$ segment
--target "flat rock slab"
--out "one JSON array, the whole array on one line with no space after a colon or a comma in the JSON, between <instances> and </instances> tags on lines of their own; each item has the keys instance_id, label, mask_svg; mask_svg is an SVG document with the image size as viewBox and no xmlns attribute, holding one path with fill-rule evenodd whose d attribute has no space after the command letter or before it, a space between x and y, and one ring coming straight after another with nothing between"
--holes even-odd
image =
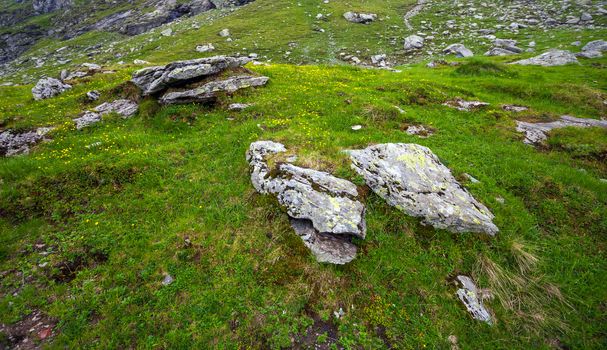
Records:
<instances>
[{"instance_id":1,"label":"flat rock slab","mask_svg":"<svg viewBox=\"0 0 607 350\"><path fill-rule=\"evenodd\" d=\"M207 103L215 101L218 93L232 93L238 90L251 87L258 87L267 84L269 78L262 76L258 77L245 75L241 75L222 80L213 81L196 88L183 91L171 91L164 94L159 100L160 103L165 105L172 104L199 103Z\"/></svg>"},{"instance_id":2,"label":"flat rock slab","mask_svg":"<svg viewBox=\"0 0 607 350\"><path fill-rule=\"evenodd\" d=\"M517 121L517 131L525 133L524 143L535 145L547 140L547 133L554 129L569 127L577 127L581 128L592 127L598 127L607 128L607 120L602 120L578 118L566 115L560 117L560 119L556 121L544 123L532 123L520 121Z\"/></svg>"},{"instance_id":3,"label":"flat rock slab","mask_svg":"<svg viewBox=\"0 0 607 350\"><path fill-rule=\"evenodd\" d=\"M372 13L357 13L349 11L349 12L344 13L343 16L346 20L350 22L363 24L367 24L376 20L377 19L377 15Z\"/></svg>"},{"instance_id":4,"label":"flat rock slab","mask_svg":"<svg viewBox=\"0 0 607 350\"><path fill-rule=\"evenodd\" d=\"M467 310L474 319L485 322L491 325L493 323L491 313L484 307L482 300L482 295L473 281L468 276L458 275L457 280L461 286L461 288L457 290L457 296L465 306Z\"/></svg>"},{"instance_id":5,"label":"flat rock slab","mask_svg":"<svg viewBox=\"0 0 607 350\"><path fill-rule=\"evenodd\" d=\"M293 224L295 229L315 255L319 261L337 264L342 264L354 258L355 254L349 244L351 237L365 238L366 232L366 224L364 218L365 210L364 206L358 199L357 187L349 181L335 177L328 173L311 169L302 168L289 163L279 163L271 168L268 162L270 158L285 152L286 148L282 144L269 141L259 141L251 144L247 154L247 160L250 166L251 180L258 193L275 195L280 205L285 208L290 218L299 220ZM334 251L330 251L330 247L339 247ZM310 232L311 228L315 231L314 235Z\"/></svg>"},{"instance_id":6,"label":"flat rock slab","mask_svg":"<svg viewBox=\"0 0 607 350\"><path fill-rule=\"evenodd\" d=\"M553 66L558 66L570 64L575 64L579 63L575 55L569 51L563 50L552 50L538 56L514 62L511 64L526 65Z\"/></svg>"},{"instance_id":7,"label":"flat rock slab","mask_svg":"<svg viewBox=\"0 0 607 350\"><path fill-rule=\"evenodd\" d=\"M489 105L490 104L485 102L479 101L468 101L460 99L455 99L457 100L448 101L444 103L444 105L450 107L455 108L461 111L469 111L480 108L485 107Z\"/></svg>"},{"instance_id":8,"label":"flat rock slab","mask_svg":"<svg viewBox=\"0 0 607 350\"><path fill-rule=\"evenodd\" d=\"M422 218L424 224L458 233L463 232L481 232L494 236L499 230L492 222L493 214L482 204L477 201L452 175L449 169L442 164L434 153L428 148L415 144L395 144L391 143L371 146L365 149L348 151L355 170L363 176L368 186L378 195L395 207L409 215Z\"/></svg>"},{"instance_id":9,"label":"flat rock slab","mask_svg":"<svg viewBox=\"0 0 607 350\"><path fill-rule=\"evenodd\" d=\"M175 86L179 86L217 74L227 69L240 67L252 60L246 57L214 56L212 57L191 60L174 62L164 66L158 66L145 68L135 72L131 81L141 89L144 96L154 94Z\"/></svg>"},{"instance_id":10,"label":"flat rock slab","mask_svg":"<svg viewBox=\"0 0 607 350\"><path fill-rule=\"evenodd\" d=\"M523 112L529 110L529 107L525 106L517 105L503 105L502 108L505 111L514 112L518 113Z\"/></svg>"},{"instance_id":11,"label":"flat rock slab","mask_svg":"<svg viewBox=\"0 0 607 350\"><path fill-rule=\"evenodd\" d=\"M33 98L36 100L40 100L50 98L56 96L69 89L71 89L71 85L63 83L63 82L57 79L51 78L43 78L45 79L40 79L37 83L32 89Z\"/></svg>"}]
</instances>

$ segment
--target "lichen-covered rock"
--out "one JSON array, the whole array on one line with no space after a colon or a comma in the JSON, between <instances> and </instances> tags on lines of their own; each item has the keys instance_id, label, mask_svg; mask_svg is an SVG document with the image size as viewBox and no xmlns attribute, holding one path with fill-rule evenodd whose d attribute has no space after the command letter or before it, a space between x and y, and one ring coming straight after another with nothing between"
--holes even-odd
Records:
<instances>
[{"instance_id":1,"label":"lichen-covered rock","mask_svg":"<svg viewBox=\"0 0 607 350\"><path fill-rule=\"evenodd\" d=\"M575 55L569 51L565 50L552 50L538 56L514 62L511 64L526 65L553 66L557 66L570 64L574 64L579 63Z\"/></svg>"},{"instance_id":2,"label":"lichen-covered rock","mask_svg":"<svg viewBox=\"0 0 607 350\"><path fill-rule=\"evenodd\" d=\"M159 100L161 104L173 104L196 103L206 103L215 101L218 93L232 93L238 90L251 87L257 87L265 85L270 78L262 76L261 77L247 76L237 76L223 80L213 81L196 88L183 91L174 91L165 93Z\"/></svg>"},{"instance_id":3,"label":"lichen-covered rock","mask_svg":"<svg viewBox=\"0 0 607 350\"><path fill-rule=\"evenodd\" d=\"M40 100L50 98L58 95L67 90L71 88L71 85L64 83L57 79L53 78L43 78L38 81L36 85L32 89L32 93L35 100Z\"/></svg>"},{"instance_id":4,"label":"lichen-covered rock","mask_svg":"<svg viewBox=\"0 0 607 350\"><path fill-rule=\"evenodd\" d=\"M482 300L482 296L475 284L468 276L458 275L457 280L461 286L461 288L457 290L457 295L473 318L477 320L485 322L491 325L493 323L491 314L488 311L483 304Z\"/></svg>"},{"instance_id":5,"label":"lichen-covered rock","mask_svg":"<svg viewBox=\"0 0 607 350\"><path fill-rule=\"evenodd\" d=\"M377 19L377 15L376 14L368 13L360 13L350 12L351 11L344 13L343 16L347 21L355 23L367 24Z\"/></svg>"},{"instance_id":6,"label":"lichen-covered rock","mask_svg":"<svg viewBox=\"0 0 607 350\"><path fill-rule=\"evenodd\" d=\"M252 60L247 57L214 56L212 57L191 60L174 62L164 66L158 66L145 68L135 72L131 81L141 89L144 95L148 95L160 92L170 87L181 86L186 84L221 72L227 69L240 67Z\"/></svg>"},{"instance_id":7,"label":"lichen-covered rock","mask_svg":"<svg viewBox=\"0 0 607 350\"><path fill-rule=\"evenodd\" d=\"M367 184L374 192L384 199L391 205L412 216L421 217L424 224L428 224L440 229L444 229L454 232L481 232L493 235L499 231L492 221L494 216L484 205L479 202L464 188L455 179L448 168L443 165L430 149L416 144L379 144L360 150L348 151L353 163L353 168L364 177Z\"/></svg>"},{"instance_id":8,"label":"lichen-covered rock","mask_svg":"<svg viewBox=\"0 0 607 350\"><path fill-rule=\"evenodd\" d=\"M28 154L32 146L43 140L45 135L54 128L38 128L37 130L20 133L8 130L0 132L0 156L8 157L23 154Z\"/></svg>"},{"instance_id":9,"label":"lichen-covered rock","mask_svg":"<svg viewBox=\"0 0 607 350\"><path fill-rule=\"evenodd\" d=\"M444 55L445 54L453 54L457 57L463 58L464 57L470 57L474 56L473 52L467 48L462 44L451 44L443 50Z\"/></svg>"},{"instance_id":10,"label":"lichen-covered rock","mask_svg":"<svg viewBox=\"0 0 607 350\"><path fill-rule=\"evenodd\" d=\"M529 144L539 144L547 139L547 133L554 129L569 127L578 127L582 128L589 127L598 127L607 128L607 121L602 120L579 118L565 115L560 117L560 119L556 121L544 123L532 123L520 121L517 121L517 131L525 133L524 143Z\"/></svg>"},{"instance_id":11,"label":"lichen-covered rock","mask_svg":"<svg viewBox=\"0 0 607 350\"><path fill-rule=\"evenodd\" d=\"M582 51L595 51L602 52L607 51L607 41L601 40L597 40L587 43L582 49Z\"/></svg>"},{"instance_id":12,"label":"lichen-covered rock","mask_svg":"<svg viewBox=\"0 0 607 350\"><path fill-rule=\"evenodd\" d=\"M364 218L365 207L358 199L358 192L356 186L347 180L337 178L325 172L303 168L287 163L280 163L271 169L268 163L269 158L285 152L286 148L281 144L270 141L259 141L251 144L247 154L247 160L250 166L252 183L256 190L263 194L271 194L275 195L280 205L284 207L290 218L309 221L309 226L315 230L313 236L302 222L295 223L294 227L320 261L339 264L344 263L343 252L351 252L344 255L353 257L351 253L353 247L347 244L352 236L365 238L366 232L366 226ZM340 247L338 252L331 253L326 250L331 246Z\"/></svg>"},{"instance_id":13,"label":"lichen-covered rock","mask_svg":"<svg viewBox=\"0 0 607 350\"><path fill-rule=\"evenodd\" d=\"M83 115L77 118L73 119L73 121L75 124L77 129L79 130L101 121L103 116L99 113L88 111L86 111Z\"/></svg>"}]
</instances>

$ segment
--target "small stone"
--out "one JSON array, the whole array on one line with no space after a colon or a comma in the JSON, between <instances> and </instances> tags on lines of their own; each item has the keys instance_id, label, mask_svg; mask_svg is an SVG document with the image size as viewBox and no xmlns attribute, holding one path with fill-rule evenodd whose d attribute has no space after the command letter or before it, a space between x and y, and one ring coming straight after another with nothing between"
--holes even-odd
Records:
<instances>
[{"instance_id":1,"label":"small stone","mask_svg":"<svg viewBox=\"0 0 607 350\"><path fill-rule=\"evenodd\" d=\"M230 37L231 35L230 30L226 28L227 29L223 29L219 32L219 36L224 37Z\"/></svg>"},{"instance_id":2,"label":"small stone","mask_svg":"<svg viewBox=\"0 0 607 350\"><path fill-rule=\"evenodd\" d=\"M96 90L94 90L86 93L87 99L90 101L95 101L99 99L100 97L100 92Z\"/></svg>"},{"instance_id":3,"label":"small stone","mask_svg":"<svg viewBox=\"0 0 607 350\"><path fill-rule=\"evenodd\" d=\"M162 285L167 286L173 283L174 281L173 277L169 274L166 274L163 279L162 284Z\"/></svg>"},{"instance_id":4,"label":"small stone","mask_svg":"<svg viewBox=\"0 0 607 350\"><path fill-rule=\"evenodd\" d=\"M357 131L362 129L362 125L353 125L351 128L352 130Z\"/></svg>"}]
</instances>

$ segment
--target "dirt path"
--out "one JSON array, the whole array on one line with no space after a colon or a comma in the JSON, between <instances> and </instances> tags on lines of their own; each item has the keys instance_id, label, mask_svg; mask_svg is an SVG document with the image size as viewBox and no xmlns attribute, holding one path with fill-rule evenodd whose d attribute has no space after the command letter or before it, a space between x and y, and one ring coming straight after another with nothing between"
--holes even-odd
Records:
<instances>
[{"instance_id":1,"label":"dirt path","mask_svg":"<svg viewBox=\"0 0 607 350\"><path fill-rule=\"evenodd\" d=\"M424 5L428 4L431 0L418 0L417 4L410 10L404 15L403 19L406 26L408 30L413 30L413 26L409 23L409 19L415 16L423 9Z\"/></svg>"}]
</instances>

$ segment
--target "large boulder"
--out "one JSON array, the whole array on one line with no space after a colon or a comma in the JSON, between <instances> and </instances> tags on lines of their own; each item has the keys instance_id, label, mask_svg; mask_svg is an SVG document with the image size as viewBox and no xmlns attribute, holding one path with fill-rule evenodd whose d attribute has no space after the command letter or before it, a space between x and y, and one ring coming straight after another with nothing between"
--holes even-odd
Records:
<instances>
[{"instance_id":1,"label":"large boulder","mask_svg":"<svg viewBox=\"0 0 607 350\"><path fill-rule=\"evenodd\" d=\"M390 205L399 209L409 215L422 218L424 224L428 224L440 229L444 229L454 232L480 232L494 235L499 231L492 221L494 216L486 207L475 199L452 175L449 169L442 164L436 155L428 148L415 144L394 144L390 143L371 146L365 149L348 151L355 170L363 176L368 186L378 195L387 201Z\"/></svg>"},{"instance_id":2,"label":"large boulder","mask_svg":"<svg viewBox=\"0 0 607 350\"><path fill-rule=\"evenodd\" d=\"M33 98L36 100L40 100L50 98L58 95L67 90L71 88L72 85L66 84L59 80L54 78L44 78L39 80L35 86L32 89Z\"/></svg>"},{"instance_id":3,"label":"large boulder","mask_svg":"<svg viewBox=\"0 0 607 350\"><path fill-rule=\"evenodd\" d=\"M247 154L253 186L259 193L275 195L279 204L285 208L292 222L294 228L319 261L341 264L351 261L356 256L356 248L351 242L352 237L366 238L366 226L364 218L365 208L359 200L357 187L349 181L337 178L325 172L299 167L286 162L279 162L274 166L270 166L270 159L286 152L286 148L281 144L270 141L259 141L251 144Z\"/></svg>"},{"instance_id":4,"label":"large boulder","mask_svg":"<svg viewBox=\"0 0 607 350\"><path fill-rule=\"evenodd\" d=\"M343 16L347 21L355 23L367 24L377 19L377 15L376 14L368 13L360 13L350 12L351 11L344 13Z\"/></svg>"},{"instance_id":5,"label":"large boulder","mask_svg":"<svg viewBox=\"0 0 607 350\"><path fill-rule=\"evenodd\" d=\"M404 44L404 48L406 51L417 50L423 48L424 44L424 38L420 36L416 35L412 35L405 38Z\"/></svg>"},{"instance_id":6,"label":"large boulder","mask_svg":"<svg viewBox=\"0 0 607 350\"><path fill-rule=\"evenodd\" d=\"M511 64L526 65L553 66L558 66L570 64L579 63L575 55L569 51L565 50L552 50L535 57L514 62Z\"/></svg>"},{"instance_id":7,"label":"large boulder","mask_svg":"<svg viewBox=\"0 0 607 350\"><path fill-rule=\"evenodd\" d=\"M181 86L194 81L202 79L209 76L217 74L227 69L241 67L252 59L244 57L214 56L212 57L191 60L174 62L164 66L158 66L145 68L135 72L131 81L141 89L144 95L149 95L160 92L170 87Z\"/></svg>"},{"instance_id":8,"label":"large boulder","mask_svg":"<svg viewBox=\"0 0 607 350\"><path fill-rule=\"evenodd\" d=\"M462 44L451 44L443 50L444 55L445 54L453 54L457 57L463 58L464 57L471 57L474 55L472 51L467 48Z\"/></svg>"},{"instance_id":9,"label":"large boulder","mask_svg":"<svg viewBox=\"0 0 607 350\"><path fill-rule=\"evenodd\" d=\"M607 128L607 121L603 120L589 119L572 117L572 116L565 115L560 117L560 119L556 121L544 123L532 123L520 121L517 121L517 131L525 133L524 143L529 144L539 144L547 139L547 134L552 130L560 128L571 127L585 128L588 127L598 127Z\"/></svg>"},{"instance_id":10,"label":"large boulder","mask_svg":"<svg viewBox=\"0 0 607 350\"><path fill-rule=\"evenodd\" d=\"M196 88L183 91L173 91L165 93L159 100L161 104L173 104L196 103L207 103L215 101L218 93L232 93L238 90L251 87L256 87L265 85L268 82L269 78L264 76L256 77L254 76L243 75L233 77L223 80L213 81Z\"/></svg>"}]
</instances>

